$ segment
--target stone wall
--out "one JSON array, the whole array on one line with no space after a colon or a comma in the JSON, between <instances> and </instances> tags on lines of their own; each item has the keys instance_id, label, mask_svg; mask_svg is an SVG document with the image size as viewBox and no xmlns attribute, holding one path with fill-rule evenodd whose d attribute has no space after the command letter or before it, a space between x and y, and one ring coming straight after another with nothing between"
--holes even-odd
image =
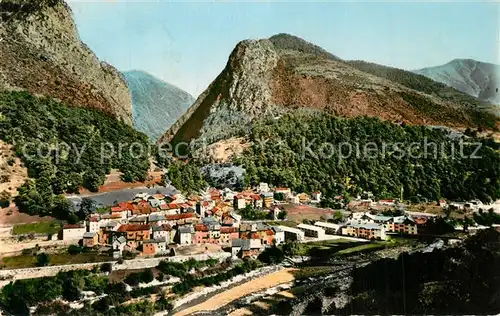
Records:
<instances>
[{"instance_id":1,"label":"stone wall","mask_svg":"<svg viewBox=\"0 0 500 316\"><path fill-rule=\"evenodd\" d=\"M52 266L31 268L4 270L0 270L0 287L2 287L11 281L21 279L37 278L56 275L58 272L65 271L87 269L89 270L94 268L95 266L99 266L106 262L99 262L95 263L90 263ZM115 261L109 261L112 265L112 270L124 270L156 267L160 261L183 262L192 259L198 260L217 259L221 261L230 257L232 254L225 252L216 252L218 253L203 254L184 256L165 257L145 258L141 258L129 260L125 260L122 264L119 264Z\"/></svg>"}]
</instances>

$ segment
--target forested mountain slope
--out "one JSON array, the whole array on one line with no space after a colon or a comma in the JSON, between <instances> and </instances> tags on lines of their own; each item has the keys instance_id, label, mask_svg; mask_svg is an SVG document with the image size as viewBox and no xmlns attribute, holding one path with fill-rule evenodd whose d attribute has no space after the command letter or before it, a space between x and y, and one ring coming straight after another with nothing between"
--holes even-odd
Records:
<instances>
[{"instance_id":1,"label":"forested mountain slope","mask_svg":"<svg viewBox=\"0 0 500 316\"><path fill-rule=\"evenodd\" d=\"M0 139L9 144L14 145L13 149L28 169L29 180L19 188L17 203L21 210L31 214L52 215L63 218L69 215L70 204L60 194L77 192L81 186L94 191L104 182L105 176L113 167L123 172L123 181L143 181L149 166L148 140L146 135L136 131L130 126L114 119L96 110L73 107L69 107L50 98L37 98L25 92L0 92Z\"/></svg>"},{"instance_id":2,"label":"forested mountain slope","mask_svg":"<svg viewBox=\"0 0 500 316\"><path fill-rule=\"evenodd\" d=\"M137 130L146 134L150 139L154 141L180 117L195 100L190 94L175 86L165 82L143 71L134 70L125 72L123 74L128 84L132 98L133 107L132 111L133 125Z\"/></svg>"}]
</instances>

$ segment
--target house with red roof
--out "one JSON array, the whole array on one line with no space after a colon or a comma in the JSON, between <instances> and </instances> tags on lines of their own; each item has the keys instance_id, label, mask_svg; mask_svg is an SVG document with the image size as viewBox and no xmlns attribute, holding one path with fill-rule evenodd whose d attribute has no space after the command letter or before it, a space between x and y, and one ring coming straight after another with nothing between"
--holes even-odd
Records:
<instances>
[{"instance_id":1,"label":"house with red roof","mask_svg":"<svg viewBox=\"0 0 500 316\"><path fill-rule=\"evenodd\" d=\"M144 241L150 239L151 235L151 229L149 225L133 224L124 224L118 228L117 232L123 234L127 240L127 244L130 248L134 249Z\"/></svg>"},{"instance_id":2,"label":"house with red roof","mask_svg":"<svg viewBox=\"0 0 500 316\"><path fill-rule=\"evenodd\" d=\"M239 238L239 233L236 227L221 227L220 230L220 242L218 242L222 245L228 246L230 245L232 240L235 239Z\"/></svg>"}]
</instances>

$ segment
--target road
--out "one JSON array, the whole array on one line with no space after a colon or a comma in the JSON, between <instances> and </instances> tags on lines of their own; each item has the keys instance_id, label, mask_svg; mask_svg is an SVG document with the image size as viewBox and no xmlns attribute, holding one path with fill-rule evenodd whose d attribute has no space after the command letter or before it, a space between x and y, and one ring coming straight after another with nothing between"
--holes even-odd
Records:
<instances>
[{"instance_id":1,"label":"road","mask_svg":"<svg viewBox=\"0 0 500 316\"><path fill-rule=\"evenodd\" d=\"M123 189L110 192L90 194L84 195L73 195L66 197L75 204L79 204L83 197L87 197L93 199L97 204L101 204L107 206L111 206L117 201L127 201L132 199L136 194L146 192L150 194L154 194L158 192L167 195L177 193L177 191L174 187L171 186L167 187L158 187L149 189L145 187L141 188Z\"/></svg>"}]
</instances>

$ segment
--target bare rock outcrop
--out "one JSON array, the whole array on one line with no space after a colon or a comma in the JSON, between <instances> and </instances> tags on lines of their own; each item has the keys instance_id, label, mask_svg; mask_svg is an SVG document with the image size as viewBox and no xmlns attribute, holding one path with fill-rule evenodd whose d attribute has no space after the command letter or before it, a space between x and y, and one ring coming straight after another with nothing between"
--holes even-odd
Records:
<instances>
[{"instance_id":1,"label":"bare rock outcrop","mask_svg":"<svg viewBox=\"0 0 500 316\"><path fill-rule=\"evenodd\" d=\"M128 88L120 73L112 66L100 61L95 55L79 38L70 8L63 0L43 0L33 1L5 0L0 2L0 89L11 90L25 90L33 94L51 97L62 101L69 105L97 109L125 122L131 124L132 103Z\"/></svg>"},{"instance_id":2,"label":"bare rock outcrop","mask_svg":"<svg viewBox=\"0 0 500 316\"><path fill-rule=\"evenodd\" d=\"M174 145L202 138L205 144L236 136L243 136L254 120L264 117L269 118L278 118L282 113L304 108L344 117L371 116L394 122L424 125L441 125L455 128L478 127L492 128L499 123L493 115L481 111L475 103L480 102L458 91L445 91L448 87L410 72L374 64L370 64L368 68L342 60L319 47L294 36L283 34L278 34L268 39L260 40L245 40L237 44L230 56L226 67L182 117L159 139L160 144L170 142Z\"/></svg>"}]
</instances>

